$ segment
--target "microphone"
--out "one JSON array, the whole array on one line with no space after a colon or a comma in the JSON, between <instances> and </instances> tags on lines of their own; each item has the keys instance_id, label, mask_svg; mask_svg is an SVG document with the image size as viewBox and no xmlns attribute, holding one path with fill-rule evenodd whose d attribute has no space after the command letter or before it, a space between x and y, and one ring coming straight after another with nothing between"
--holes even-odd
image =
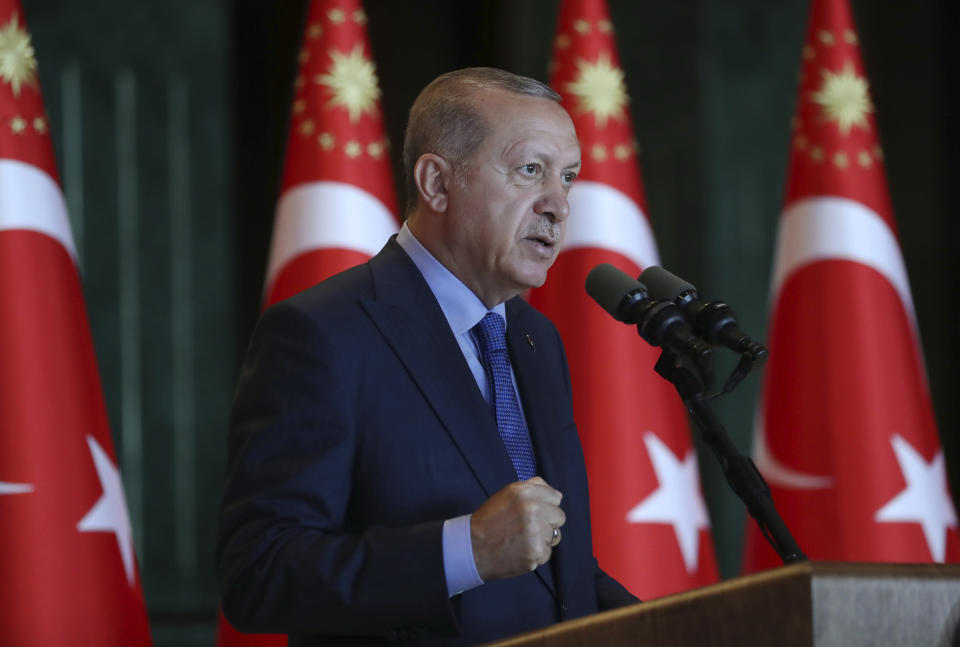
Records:
<instances>
[{"instance_id":1,"label":"microphone","mask_svg":"<svg viewBox=\"0 0 960 647\"><path fill-rule=\"evenodd\" d=\"M650 266L642 272L639 278L647 288L652 297L673 302L684 312L695 333L712 344L724 346L738 353L751 356L755 360L764 360L768 355L767 349L760 344L753 341L739 328L734 310L723 301L703 302L695 286L659 266Z\"/></svg>"},{"instance_id":2,"label":"microphone","mask_svg":"<svg viewBox=\"0 0 960 647\"><path fill-rule=\"evenodd\" d=\"M708 366L711 353L710 346L694 335L680 308L672 302L652 299L645 285L610 264L599 264L588 273L585 284L586 291L599 305L618 321L630 324L637 324L640 336L653 346L660 346L677 354L693 358L702 369Z\"/></svg>"}]
</instances>

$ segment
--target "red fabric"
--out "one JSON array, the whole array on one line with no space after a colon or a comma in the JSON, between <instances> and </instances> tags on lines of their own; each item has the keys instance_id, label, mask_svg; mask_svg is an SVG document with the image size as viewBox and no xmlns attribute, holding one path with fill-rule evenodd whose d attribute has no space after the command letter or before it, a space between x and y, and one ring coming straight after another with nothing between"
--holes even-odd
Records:
<instances>
[{"instance_id":1,"label":"red fabric","mask_svg":"<svg viewBox=\"0 0 960 647\"><path fill-rule=\"evenodd\" d=\"M357 111L352 118L348 109L336 102L331 86L317 81L331 70L335 54L341 58L357 51L368 61L373 61L361 0L314 0L310 5L295 83L295 93L282 187L283 192L301 183L319 180L333 180L355 185L374 195L392 212L397 212L390 161L390 144L386 137L384 120L378 93L372 109ZM355 156L348 155L345 143L356 142L364 152ZM324 148L318 138L328 132L334 140L330 149ZM369 149L371 144L380 146L380 154L370 155Z\"/></svg>"},{"instance_id":2,"label":"red fabric","mask_svg":"<svg viewBox=\"0 0 960 647\"><path fill-rule=\"evenodd\" d=\"M285 299L313 284L353 266L366 262L369 257L363 253L352 250L333 248L322 248L309 251L297 256L287 263L278 273L274 281L270 301L272 303Z\"/></svg>"},{"instance_id":3,"label":"red fabric","mask_svg":"<svg viewBox=\"0 0 960 647\"><path fill-rule=\"evenodd\" d=\"M673 387L652 371L659 353L640 339L635 328L615 321L586 295L583 287L587 272L599 263L611 263L635 277L642 269L618 252L594 247L562 250L543 287L531 291L528 300L556 323L567 351L574 394L574 411L587 463L595 552L602 567L640 598L648 599L714 582L718 577L709 527L698 531L698 548L695 562L689 570L683 561L674 528L670 523L627 522L627 513L650 496L660 487L643 438L652 431L679 462L692 455L693 449L685 410ZM570 87L578 79L584 64L605 63L619 72L619 63L606 4L603 0L567 0L561 4L550 84L560 93L577 129L583 153L583 166L578 181L589 180L605 183L631 198L643 212L646 207L628 105L600 119ZM589 217L589 213L571 213L571 219ZM594 147L603 146L603 155Z\"/></svg>"},{"instance_id":4,"label":"red fabric","mask_svg":"<svg viewBox=\"0 0 960 647\"><path fill-rule=\"evenodd\" d=\"M846 257L826 257L792 268L773 298L769 344L771 355L766 367L761 419L772 456L795 474L828 479L818 484L785 478L758 457L758 465L771 485L774 502L802 550L812 559L899 562L956 561L960 554L955 518L931 526L932 543L928 542L919 518L935 519L939 513L920 504L912 513L917 519L880 520L880 511L908 488L909 480L895 449L899 437L927 466L922 473L937 474L931 467L943 460L910 302L904 300L878 266ZM888 194L872 105L859 123L844 129L823 104L823 90L830 77L848 70L866 83L852 17L846 0L814 0L807 38L794 131L785 211L807 198L845 197L872 211L871 219L896 242L895 224ZM751 519L747 528L743 571L751 572L781 563ZM938 478L926 477L931 493L924 501L941 501L940 519L951 516L945 473ZM828 227L819 234L825 241L845 235ZM799 248L801 241L780 240L780 250ZM831 207L827 222L845 217L839 207ZM944 543L944 555L933 555L938 540Z\"/></svg>"},{"instance_id":5,"label":"red fabric","mask_svg":"<svg viewBox=\"0 0 960 647\"><path fill-rule=\"evenodd\" d=\"M0 579L5 592L0 609L0 635L5 643L36 646L72 644L107 645L151 645L146 611L135 561L125 567L116 533L78 527L106 493L94 459L93 444L107 456L110 465L100 469L116 470L116 461L77 269L69 252L53 237L28 229L5 229L0 226ZM40 87L33 72L16 92L9 77L0 72L0 157L32 164L52 178L51 191L59 191ZM28 34L19 1L0 0L0 30L23 41ZM19 70L32 69L32 55L19 48ZM27 128L15 133L11 127L11 115L24 117ZM28 221L32 214L14 214L13 221Z\"/></svg>"},{"instance_id":6,"label":"red fabric","mask_svg":"<svg viewBox=\"0 0 960 647\"><path fill-rule=\"evenodd\" d=\"M0 72L0 156L9 159L17 159L38 167L59 183L52 142L49 136L49 124L37 75L35 55L22 58L22 48L10 54L12 60L21 61L25 66L16 65L9 79ZM22 43L22 38L29 38L23 11L19 0L0 0L0 30L17 34L16 43Z\"/></svg>"},{"instance_id":7,"label":"red fabric","mask_svg":"<svg viewBox=\"0 0 960 647\"><path fill-rule=\"evenodd\" d=\"M313 0L309 8L299 61L281 193L311 182L325 181L340 182L358 187L378 199L391 214L397 212L388 141L377 88L372 104L365 102L365 109L351 109L338 101L330 83L321 82L331 74L339 60L366 60L372 67L372 54L366 29L366 19L360 0ZM346 248L324 247L325 255L310 252L305 260L300 254L280 269L267 287L264 306L268 306L313 285L331 275L367 260L368 255ZM323 212L324 205L315 205L317 213ZM354 214L335 214L347 218Z\"/></svg>"},{"instance_id":8,"label":"red fabric","mask_svg":"<svg viewBox=\"0 0 960 647\"><path fill-rule=\"evenodd\" d=\"M793 130L792 151L786 199L787 205L806 197L825 195L843 196L860 202L881 216L895 233L896 227L883 168L883 157L877 136L876 116L872 105L865 115L867 127L851 126L844 130L838 120L829 118L815 96L824 86L825 73L841 74L848 69L857 77L867 81L859 46L859 41L847 0L816 0L812 3L810 23L804 49L800 86ZM845 166L837 167L836 154L844 155L847 161ZM861 164L858 159L861 153L866 153L870 160L869 165ZM823 157L814 154L813 147L819 147Z\"/></svg>"},{"instance_id":9,"label":"red fabric","mask_svg":"<svg viewBox=\"0 0 960 647\"><path fill-rule=\"evenodd\" d=\"M341 61L353 55L354 62L364 59L372 66L372 54L366 29L366 19L360 0L313 0L310 4L299 62L281 194L308 183L323 181L339 182L356 186L374 196L393 214L397 212L390 156L378 91L369 109L356 111L352 117L348 107L336 102L330 85L318 81L332 72L336 58ZM294 255L279 268L267 288L264 307L289 297L339 272L368 260L368 254L343 247L314 247ZM272 647L286 644L286 635L240 634L220 615L217 644L221 647ZM324 212L325 204L312 205L316 213ZM347 218L357 215L345 213L334 216ZM288 250L272 250L281 254Z\"/></svg>"}]
</instances>

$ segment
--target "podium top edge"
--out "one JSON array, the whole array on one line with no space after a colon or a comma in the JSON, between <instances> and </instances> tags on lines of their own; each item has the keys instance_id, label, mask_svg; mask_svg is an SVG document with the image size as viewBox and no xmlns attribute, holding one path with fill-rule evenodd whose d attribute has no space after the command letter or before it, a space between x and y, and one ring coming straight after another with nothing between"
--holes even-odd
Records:
<instances>
[{"instance_id":1,"label":"podium top edge","mask_svg":"<svg viewBox=\"0 0 960 647\"><path fill-rule=\"evenodd\" d=\"M847 562L817 561L812 561L775 568L768 572L785 572L794 568L799 572L808 572L813 575L855 576L859 575L892 577L957 578L960 574L960 564L954 563Z\"/></svg>"}]
</instances>

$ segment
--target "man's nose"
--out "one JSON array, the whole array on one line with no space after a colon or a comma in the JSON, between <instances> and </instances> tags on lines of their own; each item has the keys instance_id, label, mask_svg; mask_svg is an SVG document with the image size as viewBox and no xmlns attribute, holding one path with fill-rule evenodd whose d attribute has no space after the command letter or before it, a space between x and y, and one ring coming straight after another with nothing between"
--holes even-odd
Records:
<instances>
[{"instance_id":1,"label":"man's nose","mask_svg":"<svg viewBox=\"0 0 960 647\"><path fill-rule=\"evenodd\" d=\"M543 193L538 200L535 206L536 213L549 217L552 222L561 222L567 219L569 215L569 205L567 197L568 187L564 186L560 179L546 182Z\"/></svg>"}]
</instances>

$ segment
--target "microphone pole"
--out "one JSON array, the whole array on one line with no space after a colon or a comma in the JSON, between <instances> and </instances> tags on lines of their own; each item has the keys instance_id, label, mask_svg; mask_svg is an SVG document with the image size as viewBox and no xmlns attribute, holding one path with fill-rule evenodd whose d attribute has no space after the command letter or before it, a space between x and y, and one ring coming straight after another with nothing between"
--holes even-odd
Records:
<instances>
[{"instance_id":1,"label":"microphone pole","mask_svg":"<svg viewBox=\"0 0 960 647\"><path fill-rule=\"evenodd\" d=\"M673 336L677 341L670 343L661 343L665 339L653 338L646 328L656 318L649 315L673 311L661 301L650 298L646 286L609 264L600 264L587 275L586 290L595 301L615 318L626 323L637 323L641 336L653 346L662 346L663 351L655 366L655 371L674 385L701 432L701 436L710 447L720 463L727 481L755 519L764 535L786 565L808 559L800 549L774 506L769 487L751 459L742 455L730 439L712 408L703 373L695 368L700 362L689 360L699 356L708 357L710 353L702 352L697 344L689 342L689 329L678 325L674 329L683 333ZM697 352L689 353L692 346Z\"/></svg>"},{"instance_id":2,"label":"microphone pole","mask_svg":"<svg viewBox=\"0 0 960 647\"><path fill-rule=\"evenodd\" d=\"M742 455L730 439L724 427L714 412L709 396L704 392L701 382L669 350L665 350L655 365L655 371L674 385L701 432L701 437L710 447L720 464L726 479L731 488L744 503L765 537L785 564L808 560L790 533L775 507L769 487L751 459Z\"/></svg>"}]
</instances>

